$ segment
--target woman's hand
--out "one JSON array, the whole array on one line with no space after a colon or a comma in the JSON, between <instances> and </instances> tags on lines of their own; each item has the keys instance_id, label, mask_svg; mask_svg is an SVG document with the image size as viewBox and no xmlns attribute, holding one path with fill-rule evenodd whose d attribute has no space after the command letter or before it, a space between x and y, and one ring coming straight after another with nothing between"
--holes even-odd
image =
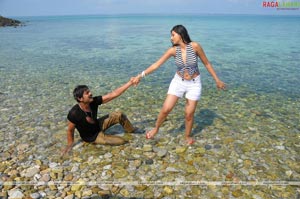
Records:
<instances>
[{"instance_id":1,"label":"woman's hand","mask_svg":"<svg viewBox=\"0 0 300 199\"><path fill-rule=\"evenodd\" d=\"M218 90L226 90L226 84L223 82L219 80L216 82L216 87L217 85Z\"/></svg>"}]
</instances>

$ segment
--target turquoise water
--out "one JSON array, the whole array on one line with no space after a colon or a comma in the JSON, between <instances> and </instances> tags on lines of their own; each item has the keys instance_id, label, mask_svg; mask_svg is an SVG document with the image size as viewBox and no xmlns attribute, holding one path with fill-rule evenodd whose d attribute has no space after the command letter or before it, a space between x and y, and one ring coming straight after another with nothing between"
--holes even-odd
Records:
<instances>
[{"instance_id":1,"label":"turquoise water","mask_svg":"<svg viewBox=\"0 0 300 199\"><path fill-rule=\"evenodd\" d=\"M294 166L299 162L300 130L300 86L300 40L299 36L300 30L299 16L256 16L204 15L202 16L85 16L31 17L18 18L27 24L17 28L0 28L0 109L1 113L0 134L1 149L3 153L22 143L29 143L34 152L33 159L37 157L56 157L59 151L66 143L66 115L75 102L72 97L72 90L78 84L88 84L95 94L105 94L127 81L157 60L170 45L170 29L177 24L184 24L189 31L191 39L200 43L214 67L220 79L227 83L228 89L225 93L217 91L213 80L201 63L199 65L202 76L203 89L202 98L196 110L193 135L197 139L209 144L219 143L229 162L237 157L229 153L233 148L226 150L233 140L241 140L237 144L250 142L249 147L256 147L257 152L247 149L248 145L241 149L235 147L237 154L244 153L249 157L269 163L276 162L270 171L270 176L275 175L277 180L286 180L285 172L287 168L277 163L290 161L289 168L294 172L299 172L299 166ZM154 73L144 79L138 87L129 89L122 97L100 108L100 115L115 110L123 110L135 125L148 129L152 127L163 103L169 83L176 70L171 59ZM175 108L162 128L162 135L171 137L184 131L184 99ZM263 176L256 176L256 179L269 179L267 173ZM136 139L146 142L143 135ZM219 159L213 155L211 159ZM299 176L292 180L299 180Z\"/></svg>"},{"instance_id":2,"label":"turquoise water","mask_svg":"<svg viewBox=\"0 0 300 199\"><path fill-rule=\"evenodd\" d=\"M282 98L283 102L287 99L298 104L300 93L300 70L298 66L300 61L299 16L218 16L211 15L207 16L90 16L26 17L18 19L26 22L26 26L15 28L0 28L0 47L1 97L3 102L0 108L7 108L6 103L11 105L11 101L18 100L20 107L26 108L27 95L33 99L35 103L43 103L38 96L49 96L58 109L71 103L71 91L76 84L86 84L103 92L116 87L119 83L111 84L117 80L126 81L129 77L134 76L159 58L170 45L170 29L177 24L184 24L189 31L191 38L201 44L221 79L227 83L230 92L234 92L241 88L245 93L253 93L271 98ZM165 93L175 69L171 59L155 73L147 78L145 86L154 91L159 87ZM214 87L214 82L200 62L200 65L204 87L204 95ZM56 92L63 92L60 97ZM281 107L273 107L275 111ZM66 104L62 99L68 100ZM300 108L296 106L293 110Z\"/></svg>"},{"instance_id":3,"label":"turquoise water","mask_svg":"<svg viewBox=\"0 0 300 199\"><path fill-rule=\"evenodd\" d=\"M299 39L298 35L300 31L299 17L265 16L215 16L175 16L171 17L161 16L96 16L38 17L18 18L26 22L26 26L18 28L1 28L1 71L5 76L9 75L8 71L20 69L26 71L42 71L44 75L59 71L64 78L71 77L69 71L90 72L97 76L110 69L110 73L128 77L136 74L160 57L165 50L170 46L170 37L169 32L174 24L184 24L188 29L192 39L201 43L208 57L223 80L233 89L241 86L246 87L254 92L273 93L295 98L299 95L300 90L296 85L300 84L299 71ZM174 68L171 61L163 67L162 72L174 74ZM162 76L155 74L160 79L171 79L170 75ZM209 81L210 77L205 76L204 81ZM201 72L206 73L205 69L201 66ZM6 85L5 78L0 80ZM84 67L85 71L78 71ZM69 75L65 76L65 72Z\"/></svg>"}]
</instances>

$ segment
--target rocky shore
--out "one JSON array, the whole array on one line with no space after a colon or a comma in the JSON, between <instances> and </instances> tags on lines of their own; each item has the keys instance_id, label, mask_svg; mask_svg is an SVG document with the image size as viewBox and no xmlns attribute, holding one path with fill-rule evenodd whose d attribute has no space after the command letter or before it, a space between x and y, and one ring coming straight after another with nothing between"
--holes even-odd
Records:
<instances>
[{"instance_id":1,"label":"rocky shore","mask_svg":"<svg viewBox=\"0 0 300 199\"><path fill-rule=\"evenodd\" d=\"M22 24L21 21L20 21L13 19L7 18L0 16L0 27L11 26L15 26L13 27L20 26Z\"/></svg>"}]
</instances>

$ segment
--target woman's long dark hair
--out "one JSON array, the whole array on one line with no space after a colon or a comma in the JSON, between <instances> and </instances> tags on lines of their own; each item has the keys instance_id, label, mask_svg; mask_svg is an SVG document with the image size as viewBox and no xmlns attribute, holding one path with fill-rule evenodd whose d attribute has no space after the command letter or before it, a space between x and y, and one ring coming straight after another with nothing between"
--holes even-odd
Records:
<instances>
[{"instance_id":1,"label":"woman's long dark hair","mask_svg":"<svg viewBox=\"0 0 300 199\"><path fill-rule=\"evenodd\" d=\"M173 27L171 31L171 32L173 31L180 35L184 43L187 44L191 42L191 40L187 30L183 25L177 25Z\"/></svg>"}]
</instances>

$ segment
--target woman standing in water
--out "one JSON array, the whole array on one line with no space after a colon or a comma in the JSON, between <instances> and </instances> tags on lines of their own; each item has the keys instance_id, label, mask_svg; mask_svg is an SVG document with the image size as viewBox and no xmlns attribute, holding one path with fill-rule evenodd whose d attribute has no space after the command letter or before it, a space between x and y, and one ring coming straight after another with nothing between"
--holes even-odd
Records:
<instances>
[{"instance_id":1,"label":"woman standing in water","mask_svg":"<svg viewBox=\"0 0 300 199\"><path fill-rule=\"evenodd\" d=\"M146 133L146 138L149 139L153 138L158 132L160 127L177 102L179 98L182 98L184 94L186 99L185 112L185 137L186 143L190 145L196 141L191 136L195 110L198 102L201 96L201 84L200 73L198 67L198 57L199 57L215 81L218 89L225 89L226 85L217 76L211 64L208 60L200 44L191 40L185 27L181 25L175 25L171 31L171 41L173 45L163 55L163 56L145 70L142 73L135 77L134 83L138 84L143 77L150 74L157 69L172 56L174 57L177 68L175 75L170 84L168 92L162 108L159 114L154 128Z\"/></svg>"}]
</instances>

